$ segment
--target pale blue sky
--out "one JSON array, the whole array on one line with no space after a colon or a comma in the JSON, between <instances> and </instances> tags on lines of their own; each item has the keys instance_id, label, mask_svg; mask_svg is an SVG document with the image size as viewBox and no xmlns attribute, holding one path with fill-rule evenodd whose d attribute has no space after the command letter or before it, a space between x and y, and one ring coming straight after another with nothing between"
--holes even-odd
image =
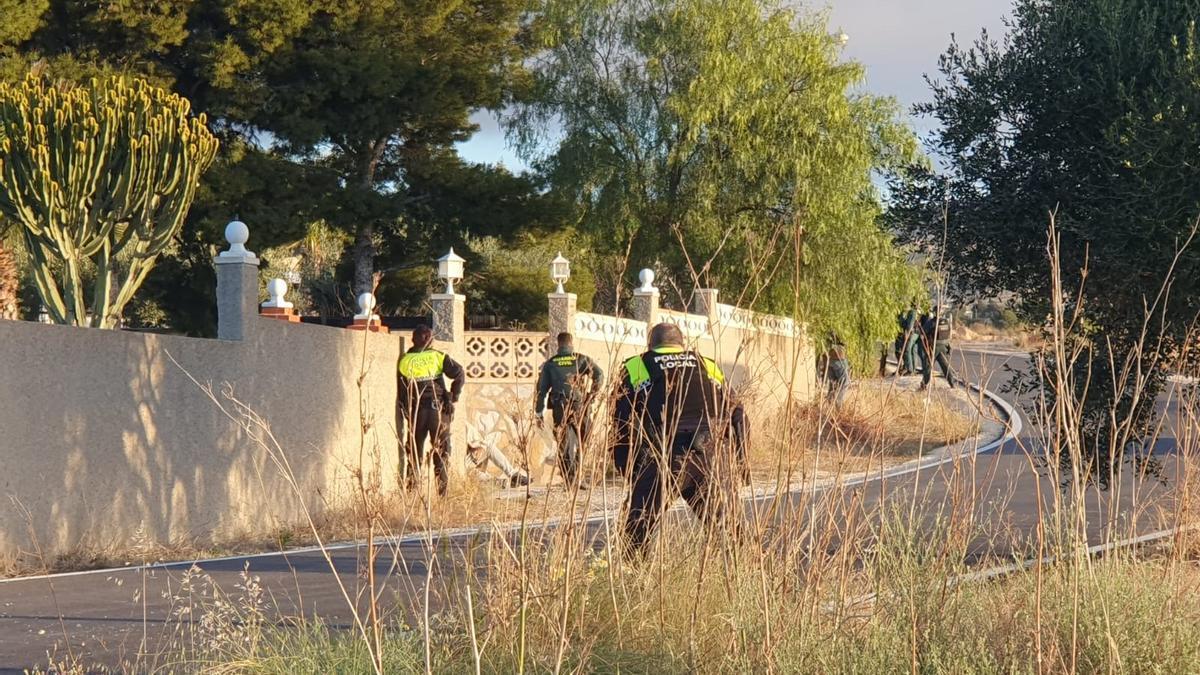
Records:
<instances>
[{"instance_id":1,"label":"pale blue sky","mask_svg":"<svg viewBox=\"0 0 1200 675\"><path fill-rule=\"evenodd\" d=\"M999 36L1003 27L1002 18L1010 13L1011 0L831 0L830 3L802 3L814 7L829 6L831 31L843 30L850 38L845 50L846 56L865 64L867 72L866 88L874 93L896 96L906 108L928 97L923 75L936 72L937 59L949 43L951 34L956 34L961 42L971 42L985 27L993 35ZM471 140L459 146L462 155L470 161L491 163L502 162L511 169L520 170L525 166L510 149L493 115L483 112L473 118L482 128ZM914 125L922 134L930 128L929 122L914 120Z\"/></svg>"}]
</instances>

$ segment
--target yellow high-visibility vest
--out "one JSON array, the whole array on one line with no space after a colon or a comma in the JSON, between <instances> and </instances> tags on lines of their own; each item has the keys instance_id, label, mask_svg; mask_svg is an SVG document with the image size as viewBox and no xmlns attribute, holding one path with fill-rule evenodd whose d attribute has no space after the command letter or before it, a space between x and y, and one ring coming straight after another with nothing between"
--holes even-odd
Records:
<instances>
[{"instance_id":1,"label":"yellow high-visibility vest","mask_svg":"<svg viewBox=\"0 0 1200 675\"><path fill-rule=\"evenodd\" d=\"M442 376L446 355L438 350L429 349L417 352L408 352L402 356L398 364L398 370L400 375L410 380L418 382L430 381Z\"/></svg>"}]
</instances>

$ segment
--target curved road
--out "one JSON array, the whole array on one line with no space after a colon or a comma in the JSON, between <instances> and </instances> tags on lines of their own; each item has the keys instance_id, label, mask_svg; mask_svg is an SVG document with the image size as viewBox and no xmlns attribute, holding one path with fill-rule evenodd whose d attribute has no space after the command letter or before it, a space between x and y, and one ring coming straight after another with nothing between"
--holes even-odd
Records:
<instances>
[{"instance_id":1,"label":"curved road","mask_svg":"<svg viewBox=\"0 0 1200 675\"><path fill-rule=\"evenodd\" d=\"M149 568L111 570L0 582L0 673L80 657L84 663L145 670L164 665L160 659L173 640L181 639L184 624L172 619L188 604L182 588L190 563ZM869 522L891 504L917 504L926 519L952 509L971 520L967 562L991 564L1036 555L1038 538L1064 493L1036 459L1036 426L1025 418L1021 436L984 455L901 476L867 482L849 489L829 489L788 495L781 503L806 516L819 513L838 522ZM327 625L353 627L343 589L362 607L360 570L365 547L346 544L331 551L330 562L319 551L307 550L199 562L207 579L191 578L193 585L211 583L236 596L245 570L261 581L268 616L320 615ZM1162 459L1162 480L1140 479L1127 470L1110 490L1084 489L1089 544L1104 543L1171 525L1175 504L1173 488L1184 466L1170 450L1177 444L1166 433L1155 446ZM428 581L461 568L462 558L475 556L484 536L461 534L439 538L431 554L425 543L413 537L384 548L376 563L377 574L385 575L387 588L402 597L419 598ZM997 392L1008 375L1005 367L1026 368L1029 360L1021 353L977 347L956 352L955 367L970 380ZM1177 404L1167 398L1160 402L1168 424L1179 418ZM602 537L603 522L590 524L588 536ZM774 499L747 502L747 509L764 508ZM836 546L838 542L822 540L822 546Z\"/></svg>"}]
</instances>

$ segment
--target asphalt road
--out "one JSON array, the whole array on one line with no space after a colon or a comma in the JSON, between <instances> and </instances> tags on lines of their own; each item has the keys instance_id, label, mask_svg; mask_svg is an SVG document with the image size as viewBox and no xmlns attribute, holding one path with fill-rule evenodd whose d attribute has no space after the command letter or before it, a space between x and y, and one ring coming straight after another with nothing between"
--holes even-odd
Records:
<instances>
[{"instance_id":1,"label":"asphalt road","mask_svg":"<svg viewBox=\"0 0 1200 675\"><path fill-rule=\"evenodd\" d=\"M226 639L182 620L195 615L195 601L203 596L208 604L217 590L240 604L247 595L247 577L262 592L260 603L271 620L287 622L290 617L319 615L326 624L355 630L351 606L365 608L365 547L345 544L330 551L330 558L312 550L198 562L193 573L190 564L102 571L0 582L0 671L22 669L79 657L86 664L142 671L171 668L164 660L173 642L207 638ZM1048 514L1073 494L1086 503L1088 543L1112 542L1170 525L1176 504L1174 487L1186 465L1169 451L1175 440L1165 434L1156 445L1163 463L1158 478L1140 477L1128 470L1107 491L1093 487L1065 492L1029 450L1037 448L1037 425L1025 415L1022 435L991 453L884 480L871 480L855 487L790 495L781 501L763 500L746 506L761 513L826 514L835 522L867 522L862 516L909 504L926 519L955 509L968 516L972 526L966 550L969 562L992 564L1038 554L1039 535L1047 537ZM487 536L461 532L426 542L414 537L384 546L375 564L376 575L384 579L383 605L393 612L410 612L428 590L435 607L448 580L479 560ZM969 379L997 392L1008 375L1005 366L1021 368L1029 362L1019 353L957 351L954 366ZM605 528L603 522L590 522L583 536L599 547ZM1166 397L1161 403L1170 429L1180 409ZM845 536L869 536L869 528L847 529ZM533 535L551 536L553 527L533 528ZM838 546L838 537L820 540L821 546ZM679 512L672 517L683 521L691 517Z\"/></svg>"}]
</instances>

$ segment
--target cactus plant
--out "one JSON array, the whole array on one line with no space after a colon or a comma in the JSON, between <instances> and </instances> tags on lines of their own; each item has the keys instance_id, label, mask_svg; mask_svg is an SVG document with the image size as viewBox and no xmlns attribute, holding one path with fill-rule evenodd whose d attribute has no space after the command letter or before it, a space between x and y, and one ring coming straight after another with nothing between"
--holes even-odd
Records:
<instances>
[{"instance_id":1,"label":"cactus plant","mask_svg":"<svg viewBox=\"0 0 1200 675\"><path fill-rule=\"evenodd\" d=\"M126 304L181 228L203 172L213 163L218 141L208 129L204 115L192 116L188 100L135 78L111 77L80 86L57 85L32 75L19 84L0 83L0 216L17 224L29 253L39 294L55 323L115 327Z\"/></svg>"}]
</instances>

